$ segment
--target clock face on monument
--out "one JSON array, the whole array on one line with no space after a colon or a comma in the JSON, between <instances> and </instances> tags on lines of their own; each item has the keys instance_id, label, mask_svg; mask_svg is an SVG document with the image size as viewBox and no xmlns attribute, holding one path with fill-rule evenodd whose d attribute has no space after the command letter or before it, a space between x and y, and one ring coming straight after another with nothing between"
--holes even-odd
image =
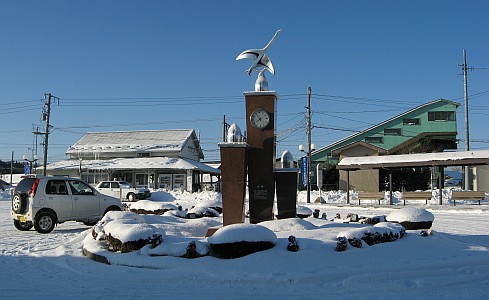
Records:
<instances>
[{"instance_id":1,"label":"clock face on monument","mask_svg":"<svg viewBox=\"0 0 489 300\"><path fill-rule=\"evenodd\" d=\"M270 123L270 116L266 110L262 109L258 109L254 111L253 111L250 117L250 121L252 126L258 129L264 130L263 129L267 128Z\"/></svg>"}]
</instances>

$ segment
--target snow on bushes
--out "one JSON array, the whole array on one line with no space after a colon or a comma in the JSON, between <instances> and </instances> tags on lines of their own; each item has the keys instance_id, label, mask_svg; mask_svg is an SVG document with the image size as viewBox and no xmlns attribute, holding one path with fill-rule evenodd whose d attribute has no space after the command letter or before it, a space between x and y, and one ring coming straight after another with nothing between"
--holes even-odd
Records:
<instances>
[{"instance_id":1,"label":"snow on bushes","mask_svg":"<svg viewBox=\"0 0 489 300\"><path fill-rule=\"evenodd\" d=\"M207 239L213 252L217 257L226 258L236 258L251 254L260 251L267 250L274 247L277 242L277 237L275 233L269 229L263 226L254 224L232 224L218 229L212 236Z\"/></svg>"},{"instance_id":2,"label":"snow on bushes","mask_svg":"<svg viewBox=\"0 0 489 300\"><path fill-rule=\"evenodd\" d=\"M92 228L92 237L97 240L106 240L108 244L108 250L116 252L117 251L125 253L141 249L144 246L149 244L154 247L162 243L165 233L161 230L150 224L146 224L143 217L131 212L121 212L116 211L112 212L108 212L101 221L100 221Z\"/></svg>"},{"instance_id":3,"label":"snow on bushes","mask_svg":"<svg viewBox=\"0 0 489 300\"><path fill-rule=\"evenodd\" d=\"M346 230L341 232L337 236L337 244L336 251L345 251L347 246L346 241L348 241L353 247L361 247L362 244L360 240L365 242L370 246L379 243L395 241L396 240L403 237L405 234L405 230L403 226L399 224L395 223L383 222L370 226Z\"/></svg>"},{"instance_id":4,"label":"snow on bushes","mask_svg":"<svg viewBox=\"0 0 489 300\"><path fill-rule=\"evenodd\" d=\"M139 201L132 203L128 204L128 207L130 211L140 214L154 214L161 215L170 210L178 210L177 206L172 204L152 201L148 200L139 200Z\"/></svg>"},{"instance_id":5,"label":"snow on bushes","mask_svg":"<svg viewBox=\"0 0 489 300\"><path fill-rule=\"evenodd\" d=\"M385 218L389 222L393 222L401 224L407 230L427 229L431 228L432 224L434 220L434 215L430 212L424 209L412 207L408 207L393 211Z\"/></svg>"},{"instance_id":6,"label":"snow on bushes","mask_svg":"<svg viewBox=\"0 0 489 300\"><path fill-rule=\"evenodd\" d=\"M128 209L132 212L139 214L171 215L177 217L193 219L193 218L210 217L218 217L222 211L222 202L218 200L202 202L188 210L183 211L181 206L173 205L175 204L164 203L147 200L140 200L140 201L133 203L128 204Z\"/></svg>"},{"instance_id":7,"label":"snow on bushes","mask_svg":"<svg viewBox=\"0 0 489 300\"><path fill-rule=\"evenodd\" d=\"M141 254L144 254L152 256L170 256L190 258L195 258L204 256L209 253L209 248L207 244L200 241L192 241L188 242L184 242L170 243L163 243L159 245L154 248L149 247L145 247L141 250Z\"/></svg>"}]
</instances>

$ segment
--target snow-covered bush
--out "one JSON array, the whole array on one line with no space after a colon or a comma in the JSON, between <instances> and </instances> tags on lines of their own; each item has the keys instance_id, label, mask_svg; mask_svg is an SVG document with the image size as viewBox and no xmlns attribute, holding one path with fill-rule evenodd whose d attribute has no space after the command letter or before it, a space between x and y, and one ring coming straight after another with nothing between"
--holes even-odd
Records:
<instances>
[{"instance_id":1,"label":"snow-covered bush","mask_svg":"<svg viewBox=\"0 0 489 300\"><path fill-rule=\"evenodd\" d=\"M400 223L407 230L427 229L431 228L432 224L434 220L434 215L430 212L425 209L418 208L412 207L408 207L393 211L393 212L386 216L386 220L390 222Z\"/></svg>"},{"instance_id":2,"label":"snow-covered bush","mask_svg":"<svg viewBox=\"0 0 489 300\"><path fill-rule=\"evenodd\" d=\"M214 255L223 258L236 258L251 254L260 251L267 250L274 247L277 241L277 237L275 233L269 229L260 225L250 224L232 224L219 229L210 237L207 239L209 243Z\"/></svg>"},{"instance_id":3,"label":"snow-covered bush","mask_svg":"<svg viewBox=\"0 0 489 300\"><path fill-rule=\"evenodd\" d=\"M177 210L177 206L172 204L160 202L157 202L149 200L139 200L139 201L132 203L128 204L128 209L132 212L134 212L140 214L154 214L161 215L170 210Z\"/></svg>"},{"instance_id":4,"label":"snow-covered bush","mask_svg":"<svg viewBox=\"0 0 489 300\"><path fill-rule=\"evenodd\" d=\"M108 212L92 229L92 235L95 240L106 240L108 244L108 249L112 251L120 251L123 253L129 252L141 249L144 246L149 244L153 247L162 243L165 233L161 230L150 224L146 224L144 218L136 213L115 211L113 212Z\"/></svg>"},{"instance_id":5,"label":"snow-covered bush","mask_svg":"<svg viewBox=\"0 0 489 300\"><path fill-rule=\"evenodd\" d=\"M337 236L337 248L343 249L338 251L342 251L346 246L338 246L341 244L345 244L345 239L353 246L357 247L361 247L361 243L357 240L362 240L370 246L379 243L395 241L396 240L403 237L405 234L405 230L403 226L399 224L386 222L382 222L372 226L368 226L360 228L351 229L340 232Z\"/></svg>"}]
</instances>

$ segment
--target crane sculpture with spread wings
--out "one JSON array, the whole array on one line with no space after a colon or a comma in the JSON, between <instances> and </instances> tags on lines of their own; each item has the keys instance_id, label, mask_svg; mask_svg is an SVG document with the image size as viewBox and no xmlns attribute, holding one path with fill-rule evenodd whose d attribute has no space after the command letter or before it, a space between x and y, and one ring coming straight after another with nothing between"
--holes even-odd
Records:
<instances>
[{"instance_id":1,"label":"crane sculpture with spread wings","mask_svg":"<svg viewBox=\"0 0 489 300\"><path fill-rule=\"evenodd\" d=\"M272 63L270 59L266 54L266 52L281 31L280 28L265 47L261 49L252 49L244 51L236 58L236 60L245 59L249 59L253 61L253 63L249 69L245 71L250 76L252 72L255 68L259 72L263 73L262 71L266 69L275 76L275 71ZM258 67L263 67L263 70L259 70Z\"/></svg>"}]
</instances>

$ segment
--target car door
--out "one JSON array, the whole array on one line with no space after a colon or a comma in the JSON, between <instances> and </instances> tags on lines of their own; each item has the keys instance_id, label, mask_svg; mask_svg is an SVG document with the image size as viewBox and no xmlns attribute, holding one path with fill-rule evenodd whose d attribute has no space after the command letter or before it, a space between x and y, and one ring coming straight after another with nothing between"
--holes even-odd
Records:
<instances>
[{"instance_id":1,"label":"car door","mask_svg":"<svg viewBox=\"0 0 489 300\"><path fill-rule=\"evenodd\" d=\"M121 186L119 182L111 182L111 193L110 195L114 197L120 199L122 199L126 196L121 194L122 193Z\"/></svg>"},{"instance_id":2,"label":"car door","mask_svg":"<svg viewBox=\"0 0 489 300\"><path fill-rule=\"evenodd\" d=\"M66 181L61 179L54 180L48 180L45 187L46 205L51 208L55 211L58 217L59 221L63 221L72 217L73 213L73 205L72 196L68 192Z\"/></svg>"},{"instance_id":3,"label":"car door","mask_svg":"<svg viewBox=\"0 0 489 300\"><path fill-rule=\"evenodd\" d=\"M86 183L80 180L70 180L69 183L70 190L72 194L73 204L73 213L74 217L79 218L84 218L96 216L100 216L100 203L98 193L95 192L93 188Z\"/></svg>"}]
</instances>

